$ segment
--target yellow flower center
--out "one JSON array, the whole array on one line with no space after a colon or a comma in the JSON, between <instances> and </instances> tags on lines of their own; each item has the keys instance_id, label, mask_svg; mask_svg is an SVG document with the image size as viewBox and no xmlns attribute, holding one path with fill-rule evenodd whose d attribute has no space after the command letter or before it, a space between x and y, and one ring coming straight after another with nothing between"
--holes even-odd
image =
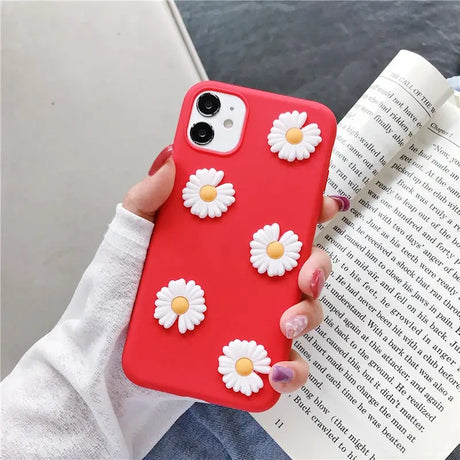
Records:
<instances>
[{"instance_id":1,"label":"yellow flower center","mask_svg":"<svg viewBox=\"0 0 460 460\"><path fill-rule=\"evenodd\" d=\"M287 141L291 144L298 144L302 141L303 137L303 134L300 128L294 127L295 128L290 128L286 133L285 137Z\"/></svg>"},{"instance_id":2,"label":"yellow flower center","mask_svg":"<svg viewBox=\"0 0 460 460\"><path fill-rule=\"evenodd\" d=\"M211 202L215 199L217 195L217 191L215 187L211 185L206 185L202 187L201 188L199 194L201 199L206 202Z\"/></svg>"},{"instance_id":3,"label":"yellow flower center","mask_svg":"<svg viewBox=\"0 0 460 460\"><path fill-rule=\"evenodd\" d=\"M284 252L284 246L280 243L277 241L273 241L267 246L266 251L267 255L271 258L274 259L278 259L283 256Z\"/></svg>"},{"instance_id":4,"label":"yellow flower center","mask_svg":"<svg viewBox=\"0 0 460 460\"><path fill-rule=\"evenodd\" d=\"M189 303L187 299L185 297L181 296L177 296L172 300L171 304L171 308L175 314L179 315L183 314L188 311L189 307Z\"/></svg>"},{"instance_id":5,"label":"yellow flower center","mask_svg":"<svg viewBox=\"0 0 460 460\"><path fill-rule=\"evenodd\" d=\"M250 359L246 358L239 358L235 364L235 369L238 374L242 376L247 376L252 373L252 372L254 368L253 363Z\"/></svg>"}]
</instances>

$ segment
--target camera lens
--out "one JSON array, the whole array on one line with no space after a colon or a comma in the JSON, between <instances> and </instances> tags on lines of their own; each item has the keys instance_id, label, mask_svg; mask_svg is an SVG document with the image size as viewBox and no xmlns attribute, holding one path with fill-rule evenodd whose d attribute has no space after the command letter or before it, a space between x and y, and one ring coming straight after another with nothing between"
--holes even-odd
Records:
<instances>
[{"instance_id":1,"label":"camera lens","mask_svg":"<svg viewBox=\"0 0 460 460\"><path fill-rule=\"evenodd\" d=\"M208 92L203 94L198 98L197 105L198 111L204 116L212 116L216 114L220 110L221 104L219 98L213 94Z\"/></svg>"},{"instance_id":2,"label":"camera lens","mask_svg":"<svg viewBox=\"0 0 460 460\"><path fill-rule=\"evenodd\" d=\"M211 125L205 122L200 122L193 125L190 130L190 136L193 141L197 144L202 145L208 144L213 139L214 135L214 131Z\"/></svg>"}]
</instances>

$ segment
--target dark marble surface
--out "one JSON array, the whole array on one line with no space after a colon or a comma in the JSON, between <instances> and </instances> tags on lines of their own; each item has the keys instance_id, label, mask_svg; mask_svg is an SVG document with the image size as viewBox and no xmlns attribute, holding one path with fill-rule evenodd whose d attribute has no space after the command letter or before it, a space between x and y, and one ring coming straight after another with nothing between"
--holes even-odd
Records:
<instances>
[{"instance_id":1,"label":"dark marble surface","mask_svg":"<svg viewBox=\"0 0 460 460\"><path fill-rule=\"evenodd\" d=\"M344 2L321 1L297 2L177 1L179 9L208 75L212 79L320 101L329 106L340 120L354 103L401 48L419 53L430 61L447 77L460 74L460 1L442 2L403 1L399 2L354 1ZM460 460L460 447L456 448L448 460Z\"/></svg>"},{"instance_id":2,"label":"dark marble surface","mask_svg":"<svg viewBox=\"0 0 460 460\"><path fill-rule=\"evenodd\" d=\"M213 79L315 100L328 105L340 120L347 111L398 51L404 48L419 53L429 60L447 77L460 73L460 2L332 2L328 1L290 2L177 1L178 6L209 77Z\"/></svg>"}]
</instances>

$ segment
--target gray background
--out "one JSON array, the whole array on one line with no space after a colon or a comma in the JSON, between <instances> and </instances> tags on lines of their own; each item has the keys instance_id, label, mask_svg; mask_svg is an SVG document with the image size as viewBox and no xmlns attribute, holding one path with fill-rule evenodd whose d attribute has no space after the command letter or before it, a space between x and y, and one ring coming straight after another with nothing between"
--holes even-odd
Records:
<instances>
[{"instance_id":1,"label":"gray background","mask_svg":"<svg viewBox=\"0 0 460 460\"><path fill-rule=\"evenodd\" d=\"M319 101L329 106L339 121L398 51L404 48L419 53L430 61L447 77L460 74L460 2L363 2L305 1L301 2L177 1L178 7L210 79L218 80Z\"/></svg>"},{"instance_id":2,"label":"gray background","mask_svg":"<svg viewBox=\"0 0 460 460\"><path fill-rule=\"evenodd\" d=\"M69 302L83 271L91 260L114 213L116 203L120 202L128 188L144 177L158 152L172 140L182 99L188 88L200 79L165 2L28 2L3 2L1 15L2 101L2 181L1 185L2 289L2 376L6 375L30 346L53 327Z\"/></svg>"}]
</instances>

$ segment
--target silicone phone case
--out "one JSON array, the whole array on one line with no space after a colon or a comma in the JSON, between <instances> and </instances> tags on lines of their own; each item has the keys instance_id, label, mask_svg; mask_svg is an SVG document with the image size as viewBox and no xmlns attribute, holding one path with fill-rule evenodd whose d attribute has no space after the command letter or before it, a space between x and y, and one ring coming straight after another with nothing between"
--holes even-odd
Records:
<instances>
[{"instance_id":1,"label":"silicone phone case","mask_svg":"<svg viewBox=\"0 0 460 460\"><path fill-rule=\"evenodd\" d=\"M209 81L192 86L184 100L174 142L174 157L177 172L173 192L158 214L133 312L123 355L123 368L129 379L138 385L248 411L262 411L271 407L280 397L269 384L267 374L259 373L263 387L249 396L227 388L218 369L223 347L235 340L254 341L265 348L272 365L288 358L292 342L282 335L279 324L280 318L285 309L298 302L301 297L297 282L300 267L309 256L326 183L330 156L336 132L335 117L327 107L315 102ZM240 143L230 155L207 153L193 145L187 138L188 122L194 100L203 91L216 91L234 94L242 98L246 105L246 119ZM157 293L171 281L180 279L192 280L203 289L206 308L203 321L193 329L180 334L177 321L166 330L154 316ZM250 244L256 231L274 223L279 223L280 235L292 229L302 243L297 267L281 276L270 276L266 273L260 274L250 261ZM267 137L275 121L283 112L307 112L307 123L318 123L322 140L308 159L289 162L271 152ZM202 219L185 206L182 192L191 175L204 168L225 172L221 183L231 183L235 191L235 202L219 217Z\"/></svg>"}]
</instances>

